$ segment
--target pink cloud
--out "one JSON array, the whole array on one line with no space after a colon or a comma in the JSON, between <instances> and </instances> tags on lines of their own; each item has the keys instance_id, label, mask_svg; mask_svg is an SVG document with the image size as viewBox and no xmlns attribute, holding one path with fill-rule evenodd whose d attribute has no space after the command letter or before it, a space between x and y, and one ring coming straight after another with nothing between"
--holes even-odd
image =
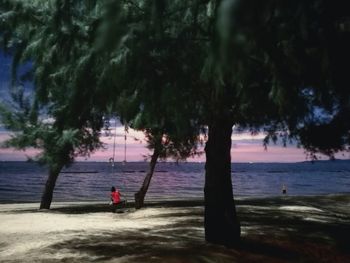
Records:
<instances>
[{"instance_id":1,"label":"pink cloud","mask_svg":"<svg viewBox=\"0 0 350 263\"><path fill-rule=\"evenodd\" d=\"M305 161L306 157L303 149L298 148L293 145L287 147L283 147L280 145L270 145L266 151L262 144L263 135L253 136L247 133L245 134L233 135L232 140L231 158L232 162L294 162ZM127 161L143 161L145 155L148 155L152 153L146 148L145 138L142 132L139 132L129 129L126 142L127 144ZM114 136L110 137L102 136L101 140L105 143L105 149L101 149L92 154L90 158L78 157L77 161L108 161L113 155ZM40 151L28 148L25 152L21 151L16 151L13 149L0 149L0 161L9 161L13 160L22 161L26 160L28 156L32 157ZM116 133L117 137L115 139L115 161L124 161L124 131L123 127L118 127ZM204 154L199 157L189 158L188 161L201 162L205 162L205 156ZM8 138L9 137L8 133L0 132L0 142ZM349 158L349 155L338 154L336 157L342 159ZM325 156L323 159L327 159Z\"/></svg>"},{"instance_id":2,"label":"pink cloud","mask_svg":"<svg viewBox=\"0 0 350 263\"><path fill-rule=\"evenodd\" d=\"M5 149L0 149L0 161L25 161L29 158L27 157L33 157L39 153L39 151L35 149L29 148L24 151L18 150L16 150L12 148L7 148Z\"/></svg>"}]
</instances>

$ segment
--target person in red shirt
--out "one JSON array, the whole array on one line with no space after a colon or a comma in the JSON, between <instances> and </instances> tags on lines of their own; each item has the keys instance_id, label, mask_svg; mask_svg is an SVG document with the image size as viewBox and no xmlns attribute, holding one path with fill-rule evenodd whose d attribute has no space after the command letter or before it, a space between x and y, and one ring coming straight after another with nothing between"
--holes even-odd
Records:
<instances>
[{"instance_id":1,"label":"person in red shirt","mask_svg":"<svg viewBox=\"0 0 350 263\"><path fill-rule=\"evenodd\" d=\"M115 212L117 208L118 208L125 202L121 201L121 195L119 191L114 187L112 187L111 190L111 197L112 207L112 211Z\"/></svg>"}]
</instances>

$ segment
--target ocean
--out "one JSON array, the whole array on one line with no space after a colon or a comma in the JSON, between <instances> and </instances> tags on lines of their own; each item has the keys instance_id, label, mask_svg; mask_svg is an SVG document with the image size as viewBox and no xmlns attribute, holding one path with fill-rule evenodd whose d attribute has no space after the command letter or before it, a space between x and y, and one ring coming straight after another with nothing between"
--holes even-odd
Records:
<instances>
[{"instance_id":1,"label":"ocean","mask_svg":"<svg viewBox=\"0 0 350 263\"><path fill-rule=\"evenodd\" d=\"M338 161L328 161L292 163L232 163L232 172L233 189L235 197L265 197L280 196L283 183L287 188L287 195L314 195L350 193L350 161ZM63 170L57 181L53 201L109 201L110 188L115 185L128 200L133 200L133 195L140 187L148 168L148 163L144 162L116 163L113 169L110 163L96 162L79 162ZM179 163L163 162L157 164L155 173L145 200L203 199L204 177L204 163ZM33 202L39 202L47 176L47 169L34 163L24 162L0 162L0 203Z\"/></svg>"}]
</instances>

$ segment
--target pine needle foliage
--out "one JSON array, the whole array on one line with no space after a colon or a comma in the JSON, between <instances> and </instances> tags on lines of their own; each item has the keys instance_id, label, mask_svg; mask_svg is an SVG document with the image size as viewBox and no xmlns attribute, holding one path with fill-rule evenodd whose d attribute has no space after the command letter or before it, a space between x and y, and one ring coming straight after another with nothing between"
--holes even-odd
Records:
<instances>
[{"instance_id":1,"label":"pine needle foliage","mask_svg":"<svg viewBox=\"0 0 350 263\"><path fill-rule=\"evenodd\" d=\"M300 1L257 1L253 0L243 1L226 0L217 2L214 36L209 54L202 73L214 88L211 97L217 99L211 103L213 112L217 110L224 112L227 119L243 129L249 129L254 133L263 129L267 134L265 142L281 140L285 143L290 139L296 140L314 158L318 152L325 154L333 158L336 152L347 150L350 142L349 131L349 83L347 70L350 59L350 53L347 47L350 43L349 26L350 13L345 2L335 3L324 0Z\"/></svg>"},{"instance_id":2,"label":"pine needle foliage","mask_svg":"<svg viewBox=\"0 0 350 263\"><path fill-rule=\"evenodd\" d=\"M7 142L7 146L12 146L22 149L29 147L42 149L41 154L36 159L40 162L61 167L70 164L78 154L85 156L102 146L99 140L99 132L103 125L102 118L103 114L98 108L101 104L95 103L94 98L98 98L98 91L93 84L96 77L90 72L95 58L91 49L92 43L90 32L98 18L98 14L96 1L87 1L80 3L69 1L2 1L0 7L1 13L0 17L1 41L3 48L13 55L12 72L12 93L14 93L12 104L16 104L17 109L2 104L2 120L8 129L15 131L13 138ZM35 85L34 98L29 98L27 92L23 92L17 70L20 64L30 60L32 64L31 75ZM22 101L26 101L25 106Z\"/></svg>"}]
</instances>

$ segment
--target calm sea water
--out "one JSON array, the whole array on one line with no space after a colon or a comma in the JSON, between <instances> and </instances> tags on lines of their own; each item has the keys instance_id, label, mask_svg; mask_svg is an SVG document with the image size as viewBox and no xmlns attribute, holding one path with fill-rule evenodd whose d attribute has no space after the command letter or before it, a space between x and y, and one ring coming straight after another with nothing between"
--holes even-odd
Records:
<instances>
[{"instance_id":1,"label":"calm sea water","mask_svg":"<svg viewBox=\"0 0 350 263\"><path fill-rule=\"evenodd\" d=\"M232 164L232 177L235 196L275 196L281 194L281 188L284 183L287 187L289 195L311 195L341 193L350 193L350 161L324 161L326 162L284 164L280 163ZM147 163L141 162L122 164L117 162L113 172L111 165L107 163L89 162L82 162L65 169L58 179L54 195L54 201L108 201L110 186L115 185L126 195L129 200L133 199L133 195L141 185L148 167ZM194 163L158 163L146 198L150 200L161 199L176 199L203 198L204 178L204 164ZM21 162L0 162L0 203L19 202L38 202L40 198L47 175L47 170L33 163Z\"/></svg>"}]
</instances>

